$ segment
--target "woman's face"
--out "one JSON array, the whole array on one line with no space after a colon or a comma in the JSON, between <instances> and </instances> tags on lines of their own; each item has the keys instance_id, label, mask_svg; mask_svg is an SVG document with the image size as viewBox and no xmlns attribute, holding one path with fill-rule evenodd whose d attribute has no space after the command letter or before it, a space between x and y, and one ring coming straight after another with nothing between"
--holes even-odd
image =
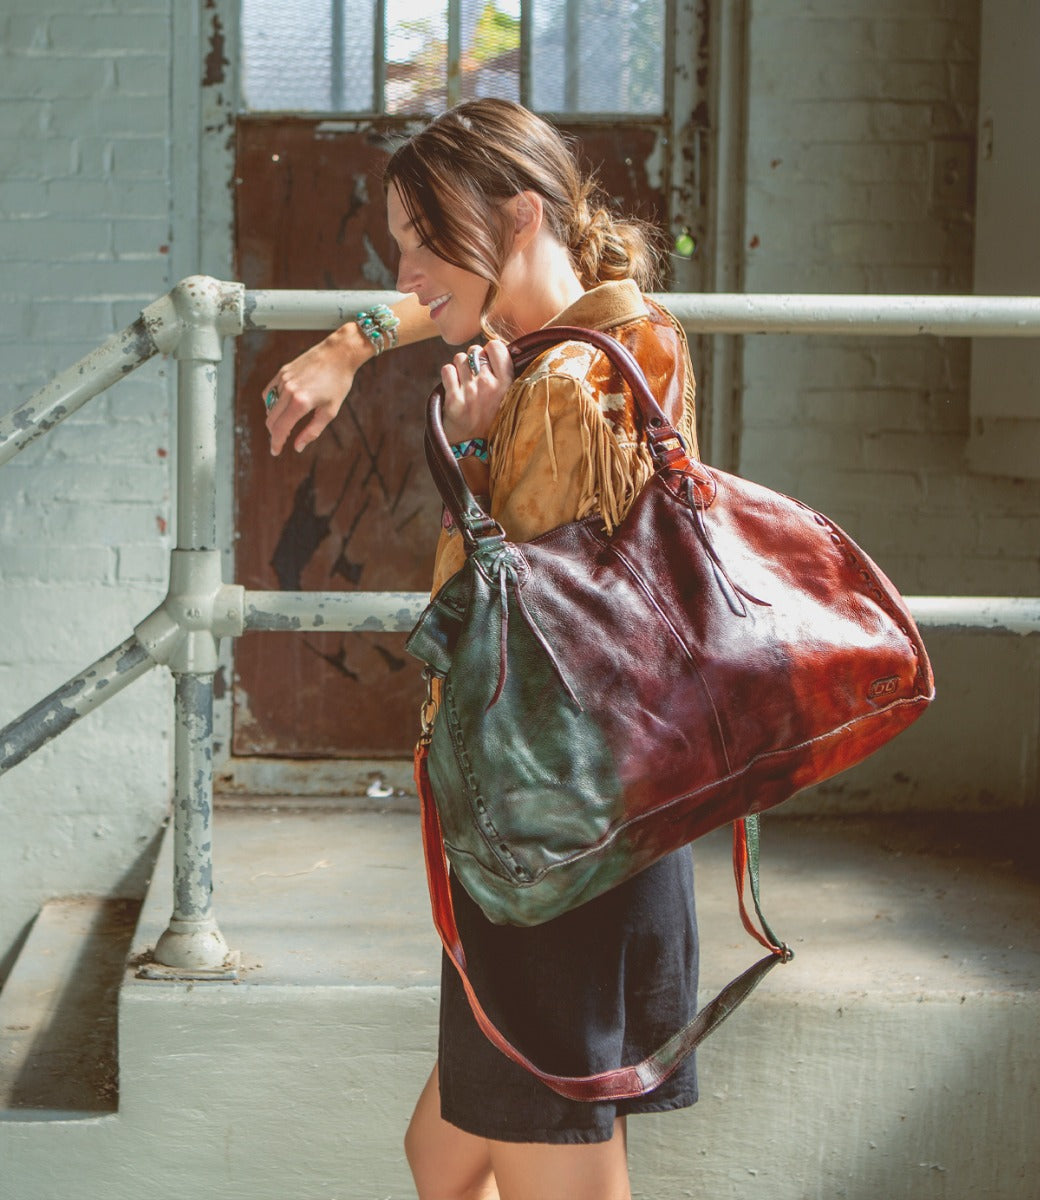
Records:
<instances>
[{"instance_id":1,"label":"woman's face","mask_svg":"<svg viewBox=\"0 0 1040 1200\"><path fill-rule=\"evenodd\" d=\"M424 244L409 217L396 185L391 183L387 197L388 220L389 230L400 251L397 286L402 293L414 293L422 304L426 306L444 341L452 345L461 345L479 336L482 310L490 285L486 279L442 260L433 250Z\"/></svg>"}]
</instances>

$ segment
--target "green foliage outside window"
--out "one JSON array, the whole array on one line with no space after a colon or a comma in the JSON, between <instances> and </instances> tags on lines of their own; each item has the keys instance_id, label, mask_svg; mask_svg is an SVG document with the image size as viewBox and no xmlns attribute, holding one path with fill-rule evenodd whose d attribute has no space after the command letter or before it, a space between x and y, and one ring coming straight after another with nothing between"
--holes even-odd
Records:
<instances>
[{"instance_id":1,"label":"green foliage outside window","mask_svg":"<svg viewBox=\"0 0 1040 1200\"><path fill-rule=\"evenodd\" d=\"M492 0L488 0L478 20L470 53L474 61L482 63L490 61L506 53L519 49L521 21L517 18L501 11Z\"/></svg>"}]
</instances>

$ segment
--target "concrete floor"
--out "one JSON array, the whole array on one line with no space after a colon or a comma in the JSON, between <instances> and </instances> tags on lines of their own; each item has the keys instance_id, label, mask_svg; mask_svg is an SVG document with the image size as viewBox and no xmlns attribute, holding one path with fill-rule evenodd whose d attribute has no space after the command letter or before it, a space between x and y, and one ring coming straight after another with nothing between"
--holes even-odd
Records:
<instances>
[{"instance_id":1,"label":"concrete floor","mask_svg":"<svg viewBox=\"0 0 1040 1200\"><path fill-rule=\"evenodd\" d=\"M777 813L762 820L762 905L774 928L796 951L795 962L769 976L768 989L792 994L840 980L842 988L897 992L964 993L1040 986L1040 864L1029 855L1025 830L974 815L792 818ZM222 808L217 816L215 893L217 918L230 945L243 955L242 979L253 985L336 983L410 985L438 980L437 938L430 921L417 816L407 811L371 812L344 807L299 807L289 801ZM705 986L723 983L757 956L758 948L739 925L730 862L729 827L695 844ZM153 944L169 916L169 857L162 856L133 948L140 953Z\"/></svg>"},{"instance_id":2,"label":"concrete floor","mask_svg":"<svg viewBox=\"0 0 1040 1200\"><path fill-rule=\"evenodd\" d=\"M1036 1200L1040 1163L1035 1127L1040 1071L1040 885L1030 851L1037 842L1023 823L976 817L801 818L779 814L763 822L763 905L774 927L797 951L700 1050L701 1102L691 1110L636 1119L630 1125L633 1192L636 1197L777 1200ZM405 797L381 813L338 807L239 803L217 811L215 910L226 938L243 956L239 983L152 982L127 971L119 997L119 1113L101 1118L0 1120L0 1200L131 1200L146 1186L168 1198L398 1200L413 1195L399 1145L412 1102L435 1056L438 952L428 910L416 817ZM726 830L696 844L704 987L718 987L758 956L737 917ZM135 954L144 955L165 927L171 906L169 837L133 939Z\"/></svg>"}]
</instances>

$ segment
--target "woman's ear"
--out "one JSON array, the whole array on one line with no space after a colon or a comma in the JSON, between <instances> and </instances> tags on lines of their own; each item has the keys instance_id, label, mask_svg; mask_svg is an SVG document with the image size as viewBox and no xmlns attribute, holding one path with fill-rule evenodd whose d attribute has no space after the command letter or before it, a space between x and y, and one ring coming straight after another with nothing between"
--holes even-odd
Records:
<instances>
[{"instance_id":1,"label":"woman's ear","mask_svg":"<svg viewBox=\"0 0 1040 1200\"><path fill-rule=\"evenodd\" d=\"M513 208L514 236L513 249L518 250L523 248L535 238L542 227L544 212L542 197L535 191L526 191L518 194L511 202Z\"/></svg>"}]
</instances>

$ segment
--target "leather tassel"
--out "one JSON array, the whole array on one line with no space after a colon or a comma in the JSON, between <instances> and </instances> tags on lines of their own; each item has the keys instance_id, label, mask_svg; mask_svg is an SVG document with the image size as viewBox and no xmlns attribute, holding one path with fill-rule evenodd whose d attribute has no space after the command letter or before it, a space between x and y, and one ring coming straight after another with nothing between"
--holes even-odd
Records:
<instances>
[{"instance_id":1,"label":"leather tassel","mask_svg":"<svg viewBox=\"0 0 1040 1200\"><path fill-rule=\"evenodd\" d=\"M772 607L770 603L756 597L735 583L727 571L713 545L701 506L697 504L693 494L692 480L687 477L685 481L684 493L687 504L690 509L694 525L711 563L718 586L732 612L738 617L745 618L749 615L744 599L760 607Z\"/></svg>"},{"instance_id":2,"label":"leather tassel","mask_svg":"<svg viewBox=\"0 0 1040 1200\"><path fill-rule=\"evenodd\" d=\"M509 620L508 585L509 566L505 561L500 563L498 572L499 586L500 616L500 647L499 670L497 685L485 711L489 711L499 700L503 691L507 675L508 627Z\"/></svg>"},{"instance_id":3,"label":"leather tassel","mask_svg":"<svg viewBox=\"0 0 1040 1200\"><path fill-rule=\"evenodd\" d=\"M509 589L510 585L520 613L529 629L540 645L551 663L559 681L578 711L584 710L551 647L524 602L516 573L507 561L502 561L498 568L500 615L500 647L499 674L495 691L485 710L489 711L501 697L507 677L508 659Z\"/></svg>"}]
</instances>

